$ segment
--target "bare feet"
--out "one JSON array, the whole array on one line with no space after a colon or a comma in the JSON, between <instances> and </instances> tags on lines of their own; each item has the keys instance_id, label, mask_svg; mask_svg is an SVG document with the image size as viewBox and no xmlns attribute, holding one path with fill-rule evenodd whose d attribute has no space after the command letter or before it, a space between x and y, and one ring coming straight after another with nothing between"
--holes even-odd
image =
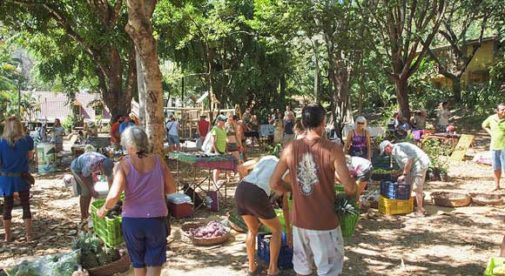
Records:
<instances>
[{"instance_id":1,"label":"bare feet","mask_svg":"<svg viewBox=\"0 0 505 276\"><path fill-rule=\"evenodd\" d=\"M493 192L501 190L501 187L497 186L499 187L496 187L492 190L490 191Z\"/></svg>"}]
</instances>

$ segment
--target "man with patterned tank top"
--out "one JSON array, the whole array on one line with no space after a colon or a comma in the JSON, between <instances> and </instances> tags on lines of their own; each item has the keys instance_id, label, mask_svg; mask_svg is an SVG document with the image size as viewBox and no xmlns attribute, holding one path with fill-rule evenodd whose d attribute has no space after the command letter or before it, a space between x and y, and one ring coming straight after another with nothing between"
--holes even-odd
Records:
<instances>
[{"instance_id":1,"label":"man with patterned tank top","mask_svg":"<svg viewBox=\"0 0 505 276\"><path fill-rule=\"evenodd\" d=\"M298 275L312 275L312 263L316 266L318 275L337 275L342 272L344 257L344 251L343 240L339 221L334 207L336 199L335 189L335 176L343 183L345 193L350 196L355 196L357 188L347 169L342 147L324 138L325 128L325 110L320 104L311 104L304 107L302 111L302 123L306 130L305 136L288 144L283 151L281 157L269 183L272 189L284 192L291 191L293 196L292 220L293 224L292 236L293 244L293 261L294 269ZM282 176L288 169L291 182L289 186L285 185L281 180Z\"/></svg>"}]
</instances>

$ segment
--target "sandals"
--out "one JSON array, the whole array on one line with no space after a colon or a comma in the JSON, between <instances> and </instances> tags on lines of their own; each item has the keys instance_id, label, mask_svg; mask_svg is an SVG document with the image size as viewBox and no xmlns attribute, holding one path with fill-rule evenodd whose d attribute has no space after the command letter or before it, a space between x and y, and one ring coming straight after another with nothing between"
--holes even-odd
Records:
<instances>
[{"instance_id":1,"label":"sandals","mask_svg":"<svg viewBox=\"0 0 505 276\"><path fill-rule=\"evenodd\" d=\"M261 264L257 264L256 269L255 271L249 271L247 268L247 274L248 276L252 276L261 275L262 267L262 265Z\"/></svg>"}]
</instances>

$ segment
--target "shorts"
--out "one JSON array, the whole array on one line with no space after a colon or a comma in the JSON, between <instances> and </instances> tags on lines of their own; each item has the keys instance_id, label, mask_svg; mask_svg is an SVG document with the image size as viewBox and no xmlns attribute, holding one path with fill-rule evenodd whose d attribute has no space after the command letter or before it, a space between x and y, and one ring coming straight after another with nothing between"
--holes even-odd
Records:
<instances>
[{"instance_id":1,"label":"shorts","mask_svg":"<svg viewBox=\"0 0 505 276\"><path fill-rule=\"evenodd\" d=\"M237 143L227 143L226 146L226 151L229 152L234 152L239 150L238 147Z\"/></svg>"},{"instance_id":2,"label":"shorts","mask_svg":"<svg viewBox=\"0 0 505 276\"><path fill-rule=\"evenodd\" d=\"M258 187L257 185L243 181L238 184L235 194L235 198L237 209L238 214L242 216L245 215L251 215L257 217L261 219L272 219L276 217L276 214L269 200L269 198L265 191Z\"/></svg>"},{"instance_id":3,"label":"shorts","mask_svg":"<svg viewBox=\"0 0 505 276\"><path fill-rule=\"evenodd\" d=\"M122 222L122 227L123 237L125 241L129 256L134 268L143 268L147 266L162 266L166 261L167 238L168 234L167 217L149 218L135 218L123 217Z\"/></svg>"},{"instance_id":4,"label":"shorts","mask_svg":"<svg viewBox=\"0 0 505 276\"><path fill-rule=\"evenodd\" d=\"M505 150L491 150L492 168L496 171L502 169L500 170L505 171Z\"/></svg>"},{"instance_id":5,"label":"shorts","mask_svg":"<svg viewBox=\"0 0 505 276\"><path fill-rule=\"evenodd\" d=\"M427 169L421 171L413 173L412 177L411 175L412 191L417 193L422 194L426 176L427 170Z\"/></svg>"},{"instance_id":6,"label":"shorts","mask_svg":"<svg viewBox=\"0 0 505 276\"><path fill-rule=\"evenodd\" d=\"M176 145L180 144L180 141L179 136L175 135L168 135L168 139L169 145Z\"/></svg>"},{"instance_id":7,"label":"shorts","mask_svg":"<svg viewBox=\"0 0 505 276\"><path fill-rule=\"evenodd\" d=\"M89 183L93 184L93 180L91 176L87 177L82 176L82 175L71 170L72 173L75 179L76 185L76 189L77 195L84 196L84 197L89 196L91 196L91 193L85 183Z\"/></svg>"},{"instance_id":8,"label":"shorts","mask_svg":"<svg viewBox=\"0 0 505 276\"><path fill-rule=\"evenodd\" d=\"M314 264L317 270L317 275L338 275L342 272L344 260L344 246L342 234L340 226L335 229L329 230L309 230L293 226L293 268L297 274L306 275L311 275L313 266Z\"/></svg>"}]
</instances>

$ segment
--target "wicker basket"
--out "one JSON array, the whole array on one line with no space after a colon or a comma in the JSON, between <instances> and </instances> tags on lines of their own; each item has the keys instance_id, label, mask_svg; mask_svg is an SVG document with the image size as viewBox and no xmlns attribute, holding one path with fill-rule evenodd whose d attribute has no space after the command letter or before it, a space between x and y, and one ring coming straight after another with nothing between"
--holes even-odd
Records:
<instances>
[{"instance_id":1,"label":"wicker basket","mask_svg":"<svg viewBox=\"0 0 505 276\"><path fill-rule=\"evenodd\" d=\"M477 205L482 205L480 206L488 205L493 206L500 205L504 204L503 200L501 196L501 195L490 194L482 193L470 193L470 195L472 199L472 203L474 203Z\"/></svg>"},{"instance_id":2,"label":"wicker basket","mask_svg":"<svg viewBox=\"0 0 505 276\"><path fill-rule=\"evenodd\" d=\"M212 238L200 238L190 237L191 240L194 245L201 246L207 246L218 245L224 243L229 239L230 235L231 234L227 233L226 234L220 237Z\"/></svg>"},{"instance_id":3,"label":"wicker basket","mask_svg":"<svg viewBox=\"0 0 505 276\"><path fill-rule=\"evenodd\" d=\"M120 273L128 271L130 267L130 261L129 257L127 253L124 253L119 260L116 261L102 266L89 269L88 270L90 276L105 276L112 275L116 273Z\"/></svg>"},{"instance_id":4,"label":"wicker basket","mask_svg":"<svg viewBox=\"0 0 505 276\"><path fill-rule=\"evenodd\" d=\"M432 192L431 197L435 205L439 206L448 207L462 207L467 206L472 202L472 198L467 194L451 192Z\"/></svg>"}]
</instances>

